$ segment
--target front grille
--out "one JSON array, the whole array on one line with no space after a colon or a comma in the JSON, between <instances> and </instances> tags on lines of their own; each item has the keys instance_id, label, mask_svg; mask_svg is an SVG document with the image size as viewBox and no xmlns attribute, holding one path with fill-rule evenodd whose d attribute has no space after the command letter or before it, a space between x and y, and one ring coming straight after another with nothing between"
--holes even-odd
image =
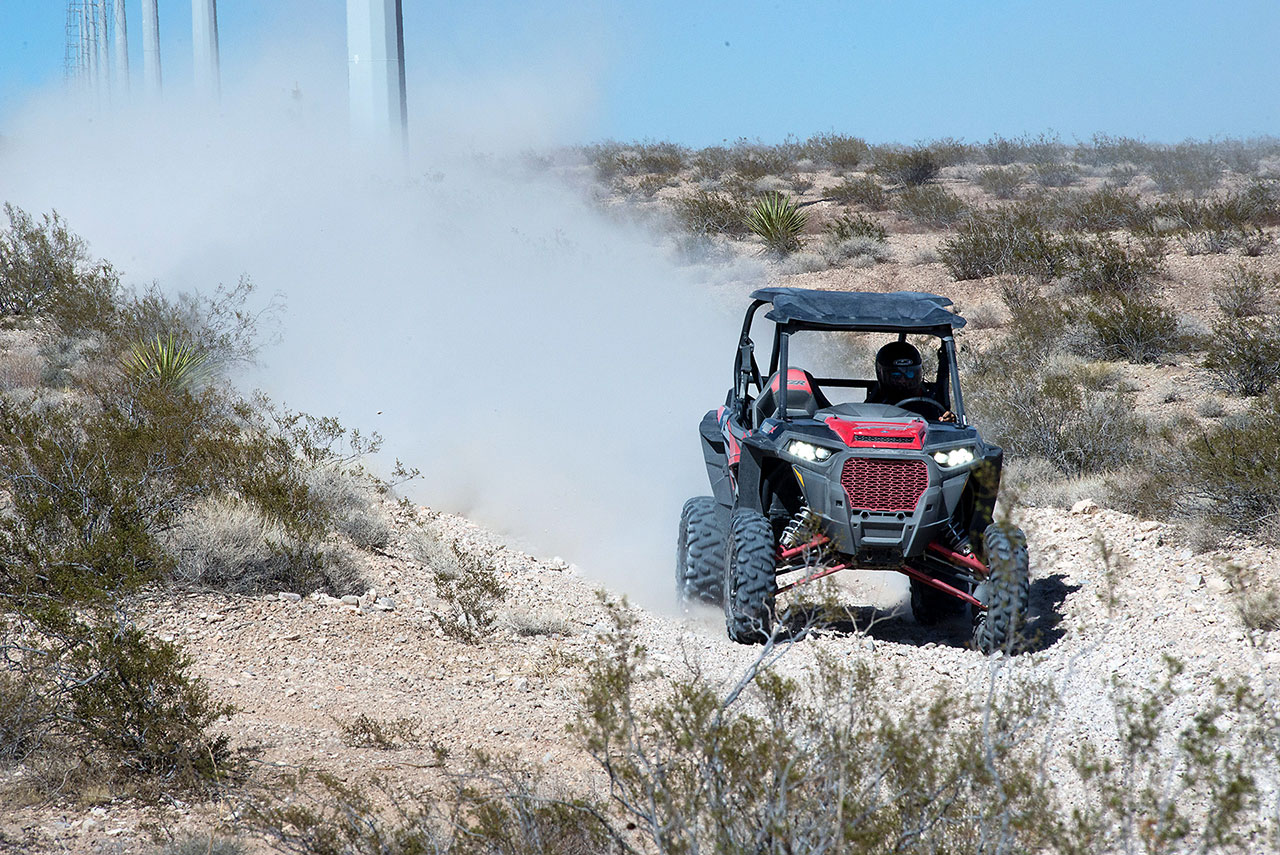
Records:
<instances>
[{"instance_id":1,"label":"front grille","mask_svg":"<svg viewBox=\"0 0 1280 855\"><path fill-rule=\"evenodd\" d=\"M928 470L923 460L887 460L854 457L845 461L840 482L847 495L850 509L897 512L914 510L921 496L928 485Z\"/></svg>"},{"instance_id":2,"label":"front grille","mask_svg":"<svg viewBox=\"0 0 1280 855\"><path fill-rule=\"evenodd\" d=\"M888 443L911 444L915 443L917 438L914 436L887 436L865 435L854 435L854 441L865 443Z\"/></svg>"}]
</instances>

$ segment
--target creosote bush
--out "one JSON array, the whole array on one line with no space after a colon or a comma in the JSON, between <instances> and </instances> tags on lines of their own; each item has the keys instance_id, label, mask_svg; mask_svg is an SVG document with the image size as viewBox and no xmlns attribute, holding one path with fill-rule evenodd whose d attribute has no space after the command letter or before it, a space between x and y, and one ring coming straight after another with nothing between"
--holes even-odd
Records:
<instances>
[{"instance_id":1,"label":"creosote bush","mask_svg":"<svg viewBox=\"0 0 1280 855\"><path fill-rule=\"evenodd\" d=\"M1083 320L1090 330L1096 343L1097 355L1108 360L1122 359L1134 363L1147 363L1156 361L1168 352L1182 349L1177 318L1171 310L1153 300L1140 296L1121 294L1099 299L1084 312Z\"/></svg>"},{"instance_id":2,"label":"creosote bush","mask_svg":"<svg viewBox=\"0 0 1280 855\"><path fill-rule=\"evenodd\" d=\"M745 221L747 212L746 205L739 199L725 194L697 190L693 194L676 199L671 203L677 219L686 230L694 234L714 235L719 234L738 236L745 235L748 231Z\"/></svg>"},{"instance_id":3,"label":"creosote bush","mask_svg":"<svg viewBox=\"0 0 1280 855\"><path fill-rule=\"evenodd\" d=\"M1025 182L1027 173L1023 168L1014 166L1007 167L991 167L979 170L974 181L987 192L999 199L1013 199Z\"/></svg>"},{"instance_id":4,"label":"creosote bush","mask_svg":"<svg viewBox=\"0 0 1280 855\"><path fill-rule=\"evenodd\" d=\"M936 227L947 228L952 226L968 215L968 208L958 196L943 187L935 185L908 186L892 197L892 207L900 213L915 221Z\"/></svg>"},{"instance_id":5,"label":"creosote bush","mask_svg":"<svg viewBox=\"0 0 1280 855\"><path fill-rule=\"evenodd\" d=\"M351 590L359 576L331 547L336 510L311 485L316 468L350 469L380 443L330 420L287 411L261 396L243 400L219 381L222 368L254 357L260 322L270 319L274 302L258 313L244 309L253 285L246 280L209 298L122 290L107 266L90 260L83 245L55 215L38 223L10 207L10 228L0 234L6 278L1 284L14 324L48 343L41 355L64 354L49 380L60 388L57 397L11 394L0 409L0 604L0 763L24 762L28 786L70 794L83 785L149 798L184 792L207 792L239 774L242 759L212 729L231 709L213 698L177 645L148 637L126 617L130 600L143 586L182 582L237 590ZM216 525L192 515L211 508L227 509L233 523ZM197 537L203 550L195 573L185 547Z\"/></svg>"},{"instance_id":6,"label":"creosote bush","mask_svg":"<svg viewBox=\"0 0 1280 855\"><path fill-rule=\"evenodd\" d=\"M1208 353L1205 360L1205 367L1222 388L1237 394L1249 396L1262 394L1275 386L1278 379L1276 368L1280 363L1280 318L1273 315L1260 317L1224 317L1213 324L1208 339Z\"/></svg>"},{"instance_id":7,"label":"creosote bush","mask_svg":"<svg viewBox=\"0 0 1280 855\"><path fill-rule=\"evenodd\" d=\"M434 550L432 577L437 595L446 607L446 611L434 612L433 616L443 632L451 638L471 644L479 643L489 635L498 620L495 609L506 597L508 592L493 563L493 555L481 556L464 549L456 542L450 545L449 553L439 549Z\"/></svg>"},{"instance_id":8,"label":"creosote bush","mask_svg":"<svg viewBox=\"0 0 1280 855\"><path fill-rule=\"evenodd\" d=\"M934 180L943 166L937 153L926 147L917 147L903 150L886 148L878 149L875 154L875 171L889 181L907 186L919 186Z\"/></svg>"},{"instance_id":9,"label":"creosote bush","mask_svg":"<svg viewBox=\"0 0 1280 855\"><path fill-rule=\"evenodd\" d=\"M826 190L824 195L841 203L861 205L872 211L886 210L889 206L889 196L879 182L870 177L848 179Z\"/></svg>"}]
</instances>

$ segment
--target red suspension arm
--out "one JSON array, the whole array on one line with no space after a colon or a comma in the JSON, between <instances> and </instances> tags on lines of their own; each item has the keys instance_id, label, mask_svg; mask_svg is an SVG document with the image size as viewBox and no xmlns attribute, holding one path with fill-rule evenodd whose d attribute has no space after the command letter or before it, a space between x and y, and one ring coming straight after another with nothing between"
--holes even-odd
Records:
<instances>
[{"instance_id":1,"label":"red suspension arm","mask_svg":"<svg viewBox=\"0 0 1280 855\"><path fill-rule=\"evenodd\" d=\"M903 565L899 570L914 579L958 598L976 607L985 609L987 607L970 594L936 578L932 577L921 571L908 565Z\"/></svg>"}]
</instances>

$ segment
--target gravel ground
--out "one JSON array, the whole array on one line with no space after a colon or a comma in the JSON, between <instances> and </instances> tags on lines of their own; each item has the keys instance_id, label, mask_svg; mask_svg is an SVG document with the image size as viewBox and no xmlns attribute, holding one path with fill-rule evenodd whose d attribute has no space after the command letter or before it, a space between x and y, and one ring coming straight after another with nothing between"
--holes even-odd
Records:
<instances>
[{"instance_id":1,"label":"gravel ground","mask_svg":"<svg viewBox=\"0 0 1280 855\"><path fill-rule=\"evenodd\" d=\"M239 708L226 726L237 744L262 746L254 782L269 785L277 773L306 766L358 784L375 773L399 793L430 786L442 772L437 746L450 749L444 768L462 768L468 748L510 753L543 766L570 790L595 790L603 783L567 733L586 661L611 623L593 581L560 560L541 560L503 546L497 538L464 518L421 510L397 512L397 537L369 571L373 589L353 605L318 594L303 598L287 593L255 597L157 594L138 604L140 622L163 637L181 641L216 694ZM1280 634L1247 635L1233 607L1228 583L1216 569L1227 553L1195 553L1176 542L1169 527L1085 504L1073 510L1027 508L1020 518L1032 545L1032 615L1040 649L1001 664L968 649L964 620L929 629L914 624L895 576L850 573L840 591L869 629L821 628L789 650L779 667L798 676L812 666L818 650L876 664L910 695L940 684L959 692L983 688L993 672L1050 682L1064 701L1048 735L1057 753L1114 729L1110 687L1115 675L1139 685L1162 674L1166 655L1186 662L1187 704L1219 675L1235 674L1273 686L1280 675ZM17 811L0 821L0 832L20 850L68 852L147 852L152 844L145 828L157 823L171 833L217 827L230 834L238 824L232 803L174 807L162 812L107 803L88 808L33 808ZM432 614L440 609L430 576L413 545L418 526L479 555L491 555L509 592L491 638L471 646L446 637ZM710 609L682 617L640 610L638 630L655 666L674 679L696 667L713 680L733 681L754 660L757 650L727 641L720 616ZM388 750L346 745L341 726L362 713L383 721L412 716L423 724L419 746ZM1265 549L1236 544L1231 557L1275 573L1274 557ZM1116 554L1113 585L1100 560L1099 536Z\"/></svg>"}]
</instances>

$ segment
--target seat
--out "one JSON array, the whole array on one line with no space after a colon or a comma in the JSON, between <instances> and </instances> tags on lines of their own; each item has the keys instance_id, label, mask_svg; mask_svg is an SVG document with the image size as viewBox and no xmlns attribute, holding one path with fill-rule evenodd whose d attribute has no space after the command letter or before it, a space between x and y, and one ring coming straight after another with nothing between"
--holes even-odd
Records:
<instances>
[{"instance_id":1,"label":"seat","mask_svg":"<svg viewBox=\"0 0 1280 855\"><path fill-rule=\"evenodd\" d=\"M789 368L787 374L787 416L791 418L815 418L818 410L831 406L830 402L816 383L812 374L801 368ZM779 390L779 376L776 372L769 380L763 393L755 402L756 424L774 415L777 408L777 394Z\"/></svg>"}]
</instances>

